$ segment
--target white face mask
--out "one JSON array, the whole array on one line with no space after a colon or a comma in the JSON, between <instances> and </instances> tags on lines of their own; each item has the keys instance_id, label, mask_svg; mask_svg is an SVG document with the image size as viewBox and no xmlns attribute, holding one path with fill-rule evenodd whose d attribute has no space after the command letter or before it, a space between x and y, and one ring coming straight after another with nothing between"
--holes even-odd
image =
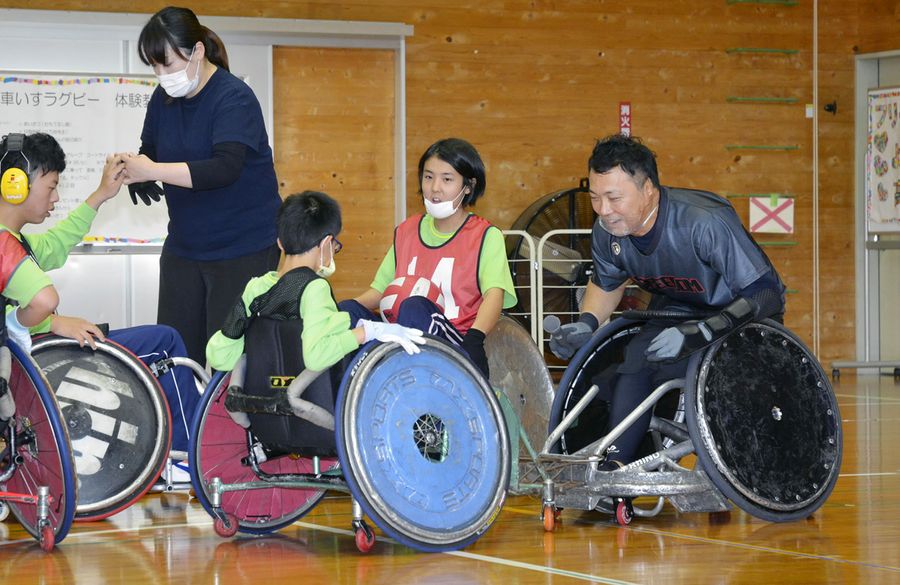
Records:
<instances>
[{"instance_id":1,"label":"white face mask","mask_svg":"<svg viewBox=\"0 0 900 585\"><path fill-rule=\"evenodd\" d=\"M323 251L324 250L320 249L320 268L316 272L317 275L323 278L327 279L333 275L336 270L336 266L334 258L334 248L332 243L330 242L331 250L332 252L331 257L331 261L329 265L324 265Z\"/></svg>"},{"instance_id":2,"label":"white face mask","mask_svg":"<svg viewBox=\"0 0 900 585\"><path fill-rule=\"evenodd\" d=\"M601 228L608 233L617 237L626 237L643 228L653 216L658 209L658 205L651 210L639 226L635 230L625 227L617 231L610 228L604 223L602 218L598 216L597 221Z\"/></svg>"},{"instance_id":3,"label":"white face mask","mask_svg":"<svg viewBox=\"0 0 900 585\"><path fill-rule=\"evenodd\" d=\"M191 64L194 49L193 48L187 64L183 70L168 74L157 76L160 85L169 96L175 98L183 97L194 91L199 86L200 77L199 64L197 68L197 74L193 80L190 79L187 72Z\"/></svg>"},{"instance_id":4,"label":"white face mask","mask_svg":"<svg viewBox=\"0 0 900 585\"><path fill-rule=\"evenodd\" d=\"M455 201L464 195L466 189L465 185L458 195L451 200L438 203L434 203L426 196L423 198L425 207L427 213L436 219L444 219L453 215L459 207L459 205L454 206ZM463 203L460 200L460 205Z\"/></svg>"}]
</instances>

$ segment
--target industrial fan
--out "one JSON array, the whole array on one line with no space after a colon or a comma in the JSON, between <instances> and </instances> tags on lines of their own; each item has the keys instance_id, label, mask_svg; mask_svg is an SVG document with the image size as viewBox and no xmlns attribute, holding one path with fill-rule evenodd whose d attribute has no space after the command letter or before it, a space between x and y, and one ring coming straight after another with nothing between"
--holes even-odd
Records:
<instances>
[{"instance_id":1,"label":"industrial fan","mask_svg":"<svg viewBox=\"0 0 900 585\"><path fill-rule=\"evenodd\" d=\"M556 234L549 237L542 249L543 266L542 305L542 314L555 314L565 323L578 318L585 288L593 270L590 233L578 234ZM536 246L540 239L553 230L591 229L597 217L591 205L588 181L584 177L578 187L553 192L539 198L525 209L514 222L511 229L528 232ZM538 314L531 305L528 287L538 285L532 282L531 265L533 258L524 237L509 236L507 240L507 253L511 271L519 302L509 313L530 329L532 315ZM628 287L618 310L644 308L649 296L634 287Z\"/></svg>"}]
</instances>

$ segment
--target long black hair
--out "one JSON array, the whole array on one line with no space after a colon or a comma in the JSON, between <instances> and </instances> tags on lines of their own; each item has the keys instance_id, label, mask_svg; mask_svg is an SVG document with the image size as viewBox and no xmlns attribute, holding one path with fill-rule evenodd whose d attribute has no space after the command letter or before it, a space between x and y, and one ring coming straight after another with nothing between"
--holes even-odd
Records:
<instances>
[{"instance_id":1,"label":"long black hair","mask_svg":"<svg viewBox=\"0 0 900 585\"><path fill-rule=\"evenodd\" d=\"M220 38L210 29L200 24L196 16L190 9L170 6L154 14L143 28L138 39L138 50L141 61L147 65L161 64L166 65L166 50L169 46L186 60L190 57L191 51L197 42L203 42L207 59L215 65L229 71L227 52Z\"/></svg>"}]
</instances>

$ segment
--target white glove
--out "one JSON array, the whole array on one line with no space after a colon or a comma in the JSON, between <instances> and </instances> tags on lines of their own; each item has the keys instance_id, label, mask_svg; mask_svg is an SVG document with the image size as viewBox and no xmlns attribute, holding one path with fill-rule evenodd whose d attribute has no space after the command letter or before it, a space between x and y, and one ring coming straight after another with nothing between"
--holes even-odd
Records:
<instances>
[{"instance_id":1,"label":"white glove","mask_svg":"<svg viewBox=\"0 0 900 585\"><path fill-rule=\"evenodd\" d=\"M402 326L397 324L380 322L360 319L356 326L363 326L365 335L365 342L377 339L384 342L394 342L399 343L408 354L412 354L419 353L420 349L416 344L424 344L425 342L422 331L415 329Z\"/></svg>"},{"instance_id":2,"label":"white glove","mask_svg":"<svg viewBox=\"0 0 900 585\"><path fill-rule=\"evenodd\" d=\"M5 320L8 338L12 340L26 353L30 354L32 347L32 340L28 328L22 325L17 318L18 308L6 313L6 318Z\"/></svg>"}]
</instances>

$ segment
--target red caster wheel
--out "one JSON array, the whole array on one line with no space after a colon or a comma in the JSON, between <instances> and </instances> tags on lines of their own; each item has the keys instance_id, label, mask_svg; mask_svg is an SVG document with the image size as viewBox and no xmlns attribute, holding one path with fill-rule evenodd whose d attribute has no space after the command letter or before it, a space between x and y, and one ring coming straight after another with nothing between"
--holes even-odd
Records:
<instances>
[{"instance_id":1,"label":"red caster wheel","mask_svg":"<svg viewBox=\"0 0 900 585\"><path fill-rule=\"evenodd\" d=\"M358 549L361 553L369 553L375 544L375 535L365 522L361 522L359 527L355 527L355 542Z\"/></svg>"},{"instance_id":2,"label":"red caster wheel","mask_svg":"<svg viewBox=\"0 0 900 585\"><path fill-rule=\"evenodd\" d=\"M548 505L544 505L542 512L542 517L544 530L547 532L554 532L560 512L554 506Z\"/></svg>"},{"instance_id":3,"label":"red caster wheel","mask_svg":"<svg viewBox=\"0 0 900 585\"><path fill-rule=\"evenodd\" d=\"M233 514L225 513L224 517L218 516L214 521L214 531L220 536L224 538L232 537L237 533L239 525L237 518Z\"/></svg>"},{"instance_id":4,"label":"red caster wheel","mask_svg":"<svg viewBox=\"0 0 900 585\"><path fill-rule=\"evenodd\" d=\"M46 552L50 552L53 550L55 543L55 537L53 529L49 524L47 524L41 527L39 541L41 549Z\"/></svg>"},{"instance_id":5,"label":"red caster wheel","mask_svg":"<svg viewBox=\"0 0 900 585\"><path fill-rule=\"evenodd\" d=\"M615 520L618 525L623 526L629 525L635 515L630 500L622 498L616 498Z\"/></svg>"}]
</instances>

